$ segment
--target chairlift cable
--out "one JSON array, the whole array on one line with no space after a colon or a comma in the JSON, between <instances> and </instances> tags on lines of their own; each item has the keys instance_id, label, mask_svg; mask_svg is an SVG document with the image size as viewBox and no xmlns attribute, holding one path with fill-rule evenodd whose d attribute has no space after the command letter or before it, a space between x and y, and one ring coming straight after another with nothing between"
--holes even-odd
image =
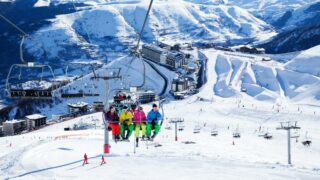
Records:
<instances>
[{"instance_id":1,"label":"chairlift cable","mask_svg":"<svg viewBox=\"0 0 320 180\"><path fill-rule=\"evenodd\" d=\"M42 42L40 42L36 39L31 36L23 30L17 25L9 19L6 17L0 12L0 17L13 27L23 36L21 37L26 37L30 39L37 44L42 48L44 52L43 51L45 58L47 55L47 51L44 47ZM20 45L20 52L21 54L21 50L23 45ZM21 55L20 53L20 57L21 59ZM57 55L58 57L60 56L58 55ZM21 44L23 44L22 42Z\"/></svg>"},{"instance_id":2,"label":"chairlift cable","mask_svg":"<svg viewBox=\"0 0 320 180\"><path fill-rule=\"evenodd\" d=\"M24 36L29 36L29 34L28 34L20 28L14 23L3 15L3 14L0 13L0 17L8 23L18 31Z\"/></svg>"},{"instance_id":3,"label":"chairlift cable","mask_svg":"<svg viewBox=\"0 0 320 180\"><path fill-rule=\"evenodd\" d=\"M131 67L131 65L135 58L137 57L142 60L141 61L143 65L143 80L142 84L137 87L141 87L140 88L144 86L146 79L146 69L144 60L142 58L140 53L138 52L140 44L146 23L148 19L152 6L153 2L153 0L151 0L145 17L140 33L138 35L138 39L136 47L133 50L132 54L133 56L129 63L129 65L126 72L129 72L129 70Z\"/></svg>"}]
</instances>

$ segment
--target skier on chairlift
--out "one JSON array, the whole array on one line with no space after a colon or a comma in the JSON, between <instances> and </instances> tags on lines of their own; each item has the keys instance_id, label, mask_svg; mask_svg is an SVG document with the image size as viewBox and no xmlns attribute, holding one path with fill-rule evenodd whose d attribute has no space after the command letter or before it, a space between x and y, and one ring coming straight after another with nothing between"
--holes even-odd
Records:
<instances>
[{"instance_id":1,"label":"skier on chairlift","mask_svg":"<svg viewBox=\"0 0 320 180\"><path fill-rule=\"evenodd\" d=\"M127 106L124 106L123 108L123 112L121 113L119 117L120 125L120 134L123 140L128 140L130 137L133 131L133 126L132 122L133 116L132 118L132 113L129 111ZM127 133L124 132L127 131Z\"/></svg>"},{"instance_id":2,"label":"skier on chairlift","mask_svg":"<svg viewBox=\"0 0 320 180\"><path fill-rule=\"evenodd\" d=\"M142 138L144 141L146 134L146 122L147 122L145 113L144 112L142 107L140 106L139 105L138 110L135 111L134 116L133 123L135 127L136 147L138 147L140 133L140 129L142 132Z\"/></svg>"},{"instance_id":3,"label":"skier on chairlift","mask_svg":"<svg viewBox=\"0 0 320 180\"><path fill-rule=\"evenodd\" d=\"M115 107L111 106L110 106L109 110L105 115L106 122L107 120L109 124L109 128L111 128L113 137L114 140L116 141L120 140L120 133L119 118L116 111Z\"/></svg>"},{"instance_id":4,"label":"skier on chairlift","mask_svg":"<svg viewBox=\"0 0 320 180\"><path fill-rule=\"evenodd\" d=\"M136 104L132 104L131 107L130 113L131 112L134 118L134 114L138 111L137 109L137 105Z\"/></svg>"},{"instance_id":5,"label":"skier on chairlift","mask_svg":"<svg viewBox=\"0 0 320 180\"><path fill-rule=\"evenodd\" d=\"M160 124L161 118L161 114L159 113L158 106L155 104L153 104L152 109L148 114L147 117L147 136L148 140L153 140L159 132L161 127ZM151 137L152 129L153 130L153 134Z\"/></svg>"}]
</instances>

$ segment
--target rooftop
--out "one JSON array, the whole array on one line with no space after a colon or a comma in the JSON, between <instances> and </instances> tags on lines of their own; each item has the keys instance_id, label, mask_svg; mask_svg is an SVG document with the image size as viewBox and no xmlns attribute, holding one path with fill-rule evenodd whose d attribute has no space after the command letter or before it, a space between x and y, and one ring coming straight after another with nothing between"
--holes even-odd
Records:
<instances>
[{"instance_id":1,"label":"rooftop","mask_svg":"<svg viewBox=\"0 0 320 180\"><path fill-rule=\"evenodd\" d=\"M39 114L32 114L34 115L29 115L25 117L28 119L32 119L30 120L34 119L37 119L46 118L46 116Z\"/></svg>"},{"instance_id":2,"label":"rooftop","mask_svg":"<svg viewBox=\"0 0 320 180\"><path fill-rule=\"evenodd\" d=\"M3 123L4 124L13 124L18 123L25 122L25 120L17 120L13 119L15 120L8 120Z\"/></svg>"},{"instance_id":3,"label":"rooftop","mask_svg":"<svg viewBox=\"0 0 320 180\"><path fill-rule=\"evenodd\" d=\"M76 103L69 103L68 106L77 108L81 108L87 106L88 104L89 103L82 102L78 102Z\"/></svg>"}]
</instances>

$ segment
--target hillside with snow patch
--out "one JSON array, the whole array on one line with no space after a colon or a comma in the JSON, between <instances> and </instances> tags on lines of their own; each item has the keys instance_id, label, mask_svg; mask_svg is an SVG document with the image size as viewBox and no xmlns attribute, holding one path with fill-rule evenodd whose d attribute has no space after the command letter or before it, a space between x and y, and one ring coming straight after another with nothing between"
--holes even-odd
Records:
<instances>
[{"instance_id":1,"label":"hillside with snow patch","mask_svg":"<svg viewBox=\"0 0 320 180\"><path fill-rule=\"evenodd\" d=\"M280 18L287 13L297 9L303 6L304 5L315 2L314 0L229 0L229 4L233 4L248 10L249 12L271 24L275 22Z\"/></svg>"},{"instance_id":2,"label":"hillside with snow patch","mask_svg":"<svg viewBox=\"0 0 320 180\"><path fill-rule=\"evenodd\" d=\"M242 42L256 41L265 40L276 34L269 25L253 16L245 10L235 6L210 4L202 4L180 1L156 1L153 8L142 38L144 42L152 42L158 39L171 42L178 40L182 42L198 42L209 41L213 43L222 43L227 41ZM87 47L89 43L93 48L88 52L97 51L124 51L130 49L137 38L137 32L140 31L149 1L142 0L133 2L126 1L99 3L99 5L90 5L83 7L77 7L77 12L65 15L60 15L51 20L52 24L37 31L32 36L43 42L44 49L48 51L49 58L53 58L65 54L69 44L73 44L80 47ZM35 43L30 41L26 44L30 53L36 56L42 54L39 49L32 48Z\"/></svg>"}]
</instances>

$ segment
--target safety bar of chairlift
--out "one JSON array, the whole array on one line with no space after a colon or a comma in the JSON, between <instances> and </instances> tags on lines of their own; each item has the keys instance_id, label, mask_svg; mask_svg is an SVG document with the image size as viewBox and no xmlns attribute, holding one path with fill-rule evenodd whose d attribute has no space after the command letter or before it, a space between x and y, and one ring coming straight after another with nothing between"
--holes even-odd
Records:
<instances>
[{"instance_id":1,"label":"safety bar of chairlift","mask_svg":"<svg viewBox=\"0 0 320 180\"><path fill-rule=\"evenodd\" d=\"M91 79L102 79L106 80L115 79L120 79L122 78L121 74L120 76L121 68L106 68L106 70L117 70L117 72L115 71L113 71L113 73L116 72L115 75L113 74L110 76L106 75L108 76L100 76L95 73L93 78L92 76Z\"/></svg>"},{"instance_id":2,"label":"safety bar of chairlift","mask_svg":"<svg viewBox=\"0 0 320 180\"><path fill-rule=\"evenodd\" d=\"M54 80L55 78L55 76L51 67L52 66L46 65L39 65L32 63L32 67L29 61L28 63L24 64L13 64L10 68L9 72L6 79L6 85L5 85L8 92L12 91L11 90L10 84L9 82L11 78L10 79L12 72L12 70L17 67L24 68L43 68L47 67L50 71L53 78Z\"/></svg>"}]
</instances>

